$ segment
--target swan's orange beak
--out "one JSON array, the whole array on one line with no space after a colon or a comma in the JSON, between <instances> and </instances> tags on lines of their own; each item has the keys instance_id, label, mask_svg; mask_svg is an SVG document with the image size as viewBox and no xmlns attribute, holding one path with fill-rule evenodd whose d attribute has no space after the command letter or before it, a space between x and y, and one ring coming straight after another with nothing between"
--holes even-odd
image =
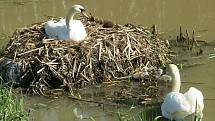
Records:
<instances>
[{"instance_id":1,"label":"swan's orange beak","mask_svg":"<svg viewBox=\"0 0 215 121\"><path fill-rule=\"evenodd\" d=\"M88 18L89 18L89 17L85 11L86 10L82 10L81 13L82 15Z\"/></svg>"}]
</instances>

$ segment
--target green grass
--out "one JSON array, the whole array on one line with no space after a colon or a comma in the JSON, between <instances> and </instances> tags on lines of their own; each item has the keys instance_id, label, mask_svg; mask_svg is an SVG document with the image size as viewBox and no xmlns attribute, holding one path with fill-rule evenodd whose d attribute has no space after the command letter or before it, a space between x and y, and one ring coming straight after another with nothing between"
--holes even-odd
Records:
<instances>
[{"instance_id":1,"label":"green grass","mask_svg":"<svg viewBox=\"0 0 215 121\"><path fill-rule=\"evenodd\" d=\"M139 111L135 110L137 111L132 111L134 108L133 106L133 109L131 107L130 109L126 111L121 111L123 110L116 112L116 121L157 121L157 120L159 117L157 111L158 110L152 107L146 107L145 105L144 110Z\"/></svg>"},{"instance_id":2,"label":"green grass","mask_svg":"<svg viewBox=\"0 0 215 121\"><path fill-rule=\"evenodd\" d=\"M16 96L14 92L12 87L3 87L1 84L0 86L0 121L26 121L28 120L28 116L26 111L24 110L23 97L21 96Z\"/></svg>"},{"instance_id":3,"label":"green grass","mask_svg":"<svg viewBox=\"0 0 215 121\"><path fill-rule=\"evenodd\" d=\"M174 120L170 120L166 119L158 114L158 110L152 108L148 108L148 110L146 106L145 108L146 109L138 112L137 110L136 113L132 113L132 115L130 111L120 111L116 112L116 121L172 121ZM195 116L193 120L194 121L200 121L200 118L196 116ZM181 120L184 121L186 120Z\"/></svg>"}]
</instances>

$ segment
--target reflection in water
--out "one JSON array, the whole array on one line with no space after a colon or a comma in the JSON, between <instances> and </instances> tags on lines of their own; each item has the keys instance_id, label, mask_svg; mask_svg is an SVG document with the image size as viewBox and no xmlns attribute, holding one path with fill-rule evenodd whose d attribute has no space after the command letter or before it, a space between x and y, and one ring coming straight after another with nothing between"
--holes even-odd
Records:
<instances>
[{"instance_id":1,"label":"reflection in water","mask_svg":"<svg viewBox=\"0 0 215 121\"><path fill-rule=\"evenodd\" d=\"M85 0L81 1L77 0L0 0L0 33L5 33L11 35L16 28L24 27L33 23L43 21L47 19L47 16L64 16L68 8L74 4L83 4L88 11L94 15L104 19L109 19L117 23L125 24L126 23L132 23L141 24L146 26L150 26L155 23L162 31L167 32L175 35L178 31L179 26L182 25L182 28L188 28L188 30L207 30L207 32L201 33L201 39L206 40L214 40L215 13L214 0L182 0L178 1L172 0L125 0L104 0L98 0L90 1ZM215 63L214 59L207 59L205 58L200 60L206 64L204 65L186 69L182 71L182 79L187 81L191 80L195 80L197 82L203 82L207 84L197 84L193 85L187 84L182 84L182 90L187 90L189 86L194 86L198 88L203 91L204 96L207 98L215 98L213 93L215 89L214 84L214 73ZM68 109L69 105L73 105L73 102L66 103L66 105L62 102L60 105L61 109L53 111L50 109L44 109L39 111L34 115L41 115L37 117L54 117L56 118L50 119L53 121L57 119L61 121L65 121L72 118L72 108ZM215 111L213 107L215 106L215 102L212 100L206 100L203 120L212 121ZM102 110L94 107L90 109L96 113L101 114ZM196 59L191 59L191 62L196 62ZM37 119L40 121L47 120L49 119ZM104 120L103 118L98 120Z\"/></svg>"},{"instance_id":2,"label":"reflection in water","mask_svg":"<svg viewBox=\"0 0 215 121\"><path fill-rule=\"evenodd\" d=\"M53 121L60 121L58 117L58 113L56 111L52 110L50 111L44 111L44 113L42 117L41 115L42 121L49 121L51 116L52 120ZM38 119L37 118L37 120L38 120Z\"/></svg>"},{"instance_id":3,"label":"reflection in water","mask_svg":"<svg viewBox=\"0 0 215 121\"><path fill-rule=\"evenodd\" d=\"M112 0L109 1L105 0L90 1L66 0L24 0L15 3L11 1L2 0L0 3L1 18L0 21L0 31L6 33L11 34L15 28L23 27L32 23L41 21L47 19L47 16L65 16L65 11L74 4L83 4L87 9L92 14L104 19L109 19L118 23L124 24L130 22L143 25L150 26L154 23L158 25L161 30L167 32L174 30L174 34L176 33L180 25L185 28L197 30L201 30L206 29L210 31L202 35L202 39L213 40L213 36L215 21L215 12L214 14L215 9L214 5L215 1L211 0L202 1L202 0L185 0L175 1L167 0L163 1L151 0L129 0L125 2L121 0L116 1Z\"/></svg>"},{"instance_id":4,"label":"reflection in water","mask_svg":"<svg viewBox=\"0 0 215 121\"><path fill-rule=\"evenodd\" d=\"M107 106L103 107L98 105L94 103L88 103L80 102L72 100L66 98L56 99L51 100L43 97L39 97L36 96L32 97L27 97L26 102L27 102L26 106L31 108L31 117L30 121L35 119L37 121L89 121L91 117L97 121L113 121L116 119L115 114L119 109L115 107ZM129 110L129 108L122 108L119 110ZM135 110L130 113L134 115ZM36 106L34 105L37 104Z\"/></svg>"}]
</instances>

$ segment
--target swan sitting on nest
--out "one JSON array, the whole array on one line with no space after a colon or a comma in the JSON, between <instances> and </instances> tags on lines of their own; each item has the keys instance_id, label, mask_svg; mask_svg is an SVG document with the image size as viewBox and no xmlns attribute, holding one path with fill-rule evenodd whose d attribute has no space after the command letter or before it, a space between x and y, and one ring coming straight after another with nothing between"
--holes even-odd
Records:
<instances>
[{"instance_id":1,"label":"swan sitting on nest","mask_svg":"<svg viewBox=\"0 0 215 121\"><path fill-rule=\"evenodd\" d=\"M167 94L161 107L162 113L162 115L166 118L170 119L171 120L175 119L174 120L178 121L186 119L186 117L189 117L194 114L201 120L203 116L203 113L202 113L204 106L203 100L203 96L202 92L197 89L193 87L190 87L188 91L184 94L180 93L180 87L181 83L179 70L176 65L172 64L170 64L169 66L170 72L171 77L172 75L172 90L171 92Z\"/></svg>"},{"instance_id":2,"label":"swan sitting on nest","mask_svg":"<svg viewBox=\"0 0 215 121\"><path fill-rule=\"evenodd\" d=\"M86 31L84 26L80 20L75 20L73 19L76 13L80 13L85 16L88 17L83 6L79 5L75 5L71 7L66 16L66 19L61 19L57 22L56 22L53 20L48 21L45 25L45 31L49 38L54 39L65 40L69 40L80 41L84 39L87 35Z\"/></svg>"}]
</instances>

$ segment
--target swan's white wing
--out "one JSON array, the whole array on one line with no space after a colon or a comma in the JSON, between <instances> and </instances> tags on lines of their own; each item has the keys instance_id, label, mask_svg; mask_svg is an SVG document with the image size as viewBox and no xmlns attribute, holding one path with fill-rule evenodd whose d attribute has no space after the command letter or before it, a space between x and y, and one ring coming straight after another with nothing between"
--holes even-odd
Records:
<instances>
[{"instance_id":1,"label":"swan's white wing","mask_svg":"<svg viewBox=\"0 0 215 121\"><path fill-rule=\"evenodd\" d=\"M57 37L58 35L57 39L62 40L70 40L69 36L69 32L66 26L67 25L63 26L58 26Z\"/></svg>"},{"instance_id":2,"label":"swan's white wing","mask_svg":"<svg viewBox=\"0 0 215 121\"><path fill-rule=\"evenodd\" d=\"M70 29L67 28L66 25L65 19L64 19L59 20L61 21L55 22L52 20L48 21L45 25L45 31L49 38L64 40L69 40L80 41L84 39L87 35L86 31L84 26L80 20L74 20L70 21Z\"/></svg>"},{"instance_id":3,"label":"swan's white wing","mask_svg":"<svg viewBox=\"0 0 215 121\"><path fill-rule=\"evenodd\" d=\"M56 29L55 31L56 26L55 22L52 20L49 21L48 20L44 27L45 29L45 31L49 38L56 38Z\"/></svg>"},{"instance_id":4,"label":"swan's white wing","mask_svg":"<svg viewBox=\"0 0 215 121\"><path fill-rule=\"evenodd\" d=\"M84 26L80 20L72 20L71 22L70 20L70 25L69 38L72 40L76 41L80 41L84 39L87 35L86 31Z\"/></svg>"},{"instance_id":5,"label":"swan's white wing","mask_svg":"<svg viewBox=\"0 0 215 121\"><path fill-rule=\"evenodd\" d=\"M197 89L193 87L190 87L189 89L184 95L189 102L191 106L191 110L193 114L194 113L196 108L196 100L197 102L197 107L198 105L197 109L197 113L198 112L202 113L202 111L204 107L203 96L202 92Z\"/></svg>"},{"instance_id":6,"label":"swan's white wing","mask_svg":"<svg viewBox=\"0 0 215 121\"><path fill-rule=\"evenodd\" d=\"M65 19L63 19L59 20L58 22L56 22L52 20L48 21L45 25L44 28L45 26L45 31L49 38L58 39L66 40L70 38L67 37L69 37L68 35L68 31L66 27Z\"/></svg>"},{"instance_id":7,"label":"swan's white wing","mask_svg":"<svg viewBox=\"0 0 215 121\"><path fill-rule=\"evenodd\" d=\"M167 118L170 119L180 120L184 118L186 116L190 114L190 106L183 94L182 94L178 92L172 92L168 93L164 100L163 104L161 105L162 115Z\"/></svg>"}]
</instances>

